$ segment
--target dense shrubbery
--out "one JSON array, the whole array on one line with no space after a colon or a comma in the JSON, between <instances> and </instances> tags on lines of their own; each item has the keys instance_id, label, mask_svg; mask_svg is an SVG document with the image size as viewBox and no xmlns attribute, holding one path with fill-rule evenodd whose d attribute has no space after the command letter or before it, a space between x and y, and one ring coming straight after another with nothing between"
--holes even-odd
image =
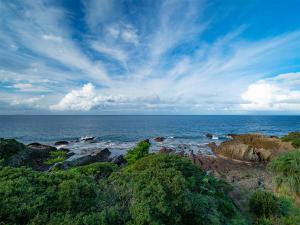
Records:
<instances>
[{"instance_id":1,"label":"dense shrubbery","mask_svg":"<svg viewBox=\"0 0 300 225\"><path fill-rule=\"evenodd\" d=\"M290 132L289 134L282 137L281 140L287 142L291 142L293 146L293 147L298 148L300 147L300 132Z\"/></svg>"},{"instance_id":2,"label":"dense shrubbery","mask_svg":"<svg viewBox=\"0 0 300 225\"><path fill-rule=\"evenodd\" d=\"M289 199L281 197L277 197L271 193L259 190L253 193L250 198L249 203L249 207L250 213L254 216L253 223L256 225L300 225L300 210L294 206L292 201Z\"/></svg>"},{"instance_id":3,"label":"dense shrubbery","mask_svg":"<svg viewBox=\"0 0 300 225\"><path fill-rule=\"evenodd\" d=\"M217 180L211 176L207 176L187 159L178 156L161 154L147 156L134 162L127 168L121 170L111 163L97 163L86 166L73 168L65 171L37 172L27 168L13 168L5 167L0 170L0 221L4 224L89 224L185 224L245 224L227 194L230 188L226 183Z\"/></svg>"},{"instance_id":4,"label":"dense shrubbery","mask_svg":"<svg viewBox=\"0 0 300 225\"><path fill-rule=\"evenodd\" d=\"M25 150L26 148L27 147L23 144L13 139L8 139L0 138L0 159L5 160L6 160L10 157L21 151Z\"/></svg>"},{"instance_id":5,"label":"dense shrubbery","mask_svg":"<svg viewBox=\"0 0 300 225\"><path fill-rule=\"evenodd\" d=\"M300 150L295 150L281 155L275 159L269 164L269 168L275 177L276 181L277 189L280 192L284 194L288 194L289 195L294 194L296 198L300 196Z\"/></svg>"},{"instance_id":6,"label":"dense shrubbery","mask_svg":"<svg viewBox=\"0 0 300 225\"><path fill-rule=\"evenodd\" d=\"M67 152L62 150L58 150L54 151L51 151L50 154L50 159L48 159L45 163L49 165L51 165L59 162L63 162L66 158L67 156Z\"/></svg>"},{"instance_id":7,"label":"dense shrubbery","mask_svg":"<svg viewBox=\"0 0 300 225\"><path fill-rule=\"evenodd\" d=\"M149 152L150 144L148 140L144 140L144 141L139 142L135 148L128 151L125 157L125 159L128 163L129 165L133 163L139 159L145 156L150 153Z\"/></svg>"}]
</instances>

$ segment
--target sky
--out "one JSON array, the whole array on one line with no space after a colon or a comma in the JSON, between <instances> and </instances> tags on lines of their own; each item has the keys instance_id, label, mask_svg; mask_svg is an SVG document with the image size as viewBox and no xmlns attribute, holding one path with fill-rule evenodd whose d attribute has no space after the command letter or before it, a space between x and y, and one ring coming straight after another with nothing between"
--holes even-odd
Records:
<instances>
[{"instance_id":1,"label":"sky","mask_svg":"<svg viewBox=\"0 0 300 225\"><path fill-rule=\"evenodd\" d=\"M46 0L16 0L12 1L0 0L0 114L91 114L95 115L144 114L191 114L195 115L220 114L277 114L281 115L300 114L300 2L296 0L168 0L161 1L153 0Z\"/></svg>"}]
</instances>

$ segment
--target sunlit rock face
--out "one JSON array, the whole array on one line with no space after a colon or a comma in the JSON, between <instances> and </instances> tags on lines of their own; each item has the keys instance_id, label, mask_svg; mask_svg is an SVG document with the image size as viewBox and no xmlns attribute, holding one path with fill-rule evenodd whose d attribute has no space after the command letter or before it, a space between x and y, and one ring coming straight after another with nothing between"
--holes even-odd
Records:
<instances>
[{"instance_id":1,"label":"sunlit rock face","mask_svg":"<svg viewBox=\"0 0 300 225\"><path fill-rule=\"evenodd\" d=\"M267 162L276 156L282 153L292 150L293 146L288 142L283 142L279 139L275 137L270 137L258 134L245 134L237 135L231 134L232 140L229 140L222 143L219 146L213 145L210 146L216 155L222 156L238 160L254 162Z\"/></svg>"}]
</instances>

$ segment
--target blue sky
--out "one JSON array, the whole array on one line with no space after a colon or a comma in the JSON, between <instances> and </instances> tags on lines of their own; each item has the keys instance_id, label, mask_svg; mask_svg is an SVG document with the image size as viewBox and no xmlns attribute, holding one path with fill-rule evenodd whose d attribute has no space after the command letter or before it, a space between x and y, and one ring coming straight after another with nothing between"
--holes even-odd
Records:
<instances>
[{"instance_id":1,"label":"blue sky","mask_svg":"<svg viewBox=\"0 0 300 225\"><path fill-rule=\"evenodd\" d=\"M296 0L283 1L277 0L226 0L205 1L197 0L176 0L164 1L146 0L142 1L108 0L66 1L15 0L17 1L0 1L0 114L300 114L300 2Z\"/></svg>"}]
</instances>

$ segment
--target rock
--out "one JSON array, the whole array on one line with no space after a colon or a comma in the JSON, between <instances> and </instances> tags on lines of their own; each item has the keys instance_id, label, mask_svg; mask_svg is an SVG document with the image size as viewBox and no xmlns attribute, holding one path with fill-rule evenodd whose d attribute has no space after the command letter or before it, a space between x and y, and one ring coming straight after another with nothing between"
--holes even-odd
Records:
<instances>
[{"instance_id":1,"label":"rock","mask_svg":"<svg viewBox=\"0 0 300 225\"><path fill-rule=\"evenodd\" d=\"M205 136L210 139L214 138L213 137L213 134L209 133L208 132Z\"/></svg>"},{"instance_id":2,"label":"rock","mask_svg":"<svg viewBox=\"0 0 300 225\"><path fill-rule=\"evenodd\" d=\"M79 140L84 141L94 141L96 137L95 136L89 137L85 136L87 137L83 137Z\"/></svg>"},{"instance_id":3,"label":"rock","mask_svg":"<svg viewBox=\"0 0 300 225\"><path fill-rule=\"evenodd\" d=\"M110 159L110 163L111 162L118 165L119 166L126 164L128 162L124 159L123 155L117 155L119 156L114 156L114 157Z\"/></svg>"},{"instance_id":4,"label":"rock","mask_svg":"<svg viewBox=\"0 0 300 225\"><path fill-rule=\"evenodd\" d=\"M28 144L27 147L31 152L31 154L30 155L34 157L47 157L49 156L49 152L51 151L55 151L58 149L56 148L51 146L38 143L30 143L32 144Z\"/></svg>"},{"instance_id":5,"label":"rock","mask_svg":"<svg viewBox=\"0 0 300 225\"><path fill-rule=\"evenodd\" d=\"M67 145L70 143L67 141L61 140L63 141L59 141L55 142L54 146L55 144L55 146L62 145Z\"/></svg>"},{"instance_id":6,"label":"rock","mask_svg":"<svg viewBox=\"0 0 300 225\"><path fill-rule=\"evenodd\" d=\"M189 158L193 163L201 168L205 171L209 171L213 169L214 168L214 164L216 160L215 157L207 155L198 154L194 154L193 151L190 151Z\"/></svg>"},{"instance_id":7,"label":"rock","mask_svg":"<svg viewBox=\"0 0 300 225\"><path fill-rule=\"evenodd\" d=\"M170 153L174 153L176 151L174 149L170 148L162 147L159 151L159 153L170 154Z\"/></svg>"},{"instance_id":8,"label":"rock","mask_svg":"<svg viewBox=\"0 0 300 225\"><path fill-rule=\"evenodd\" d=\"M186 155L185 151L183 150L179 152L178 151L177 155L183 157Z\"/></svg>"},{"instance_id":9,"label":"rock","mask_svg":"<svg viewBox=\"0 0 300 225\"><path fill-rule=\"evenodd\" d=\"M239 135L233 134L230 136L234 139L222 142L219 146L212 144L209 145L214 153L217 155L227 157L233 159L251 162L267 162L276 156L284 152L292 150L293 146L289 143L283 142L279 139L273 138L258 134L243 134Z\"/></svg>"},{"instance_id":10,"label":"rock","mask_svg":"<svg viewBox=\"0 0 300 225\"><path fill-rule=\"evenodd\" d=\"M71 161L66 161L59 163L55 164L51 169L51 170L55 168L63 169L67 169L71 167L87 165L92 163L99 162L107 162L109 161L109 157L111 153L106 147L105 149L103 149L98 152L75 159Z\"/></svg>"},{"instance_id":11,"label":"rock","mask_svg":"<svg viewBox=\"0 0 300 225\"><path fill-rule=\"evenodd\" d=\"M155 140L153 141L159 142L163 142L165 139L165 137L157 137L153 139Z\"/></svg>"},{"instance_id":12,"label":"rock","mask_svg":"<svg viewBox=\"0 0 300 225\"><path fill-rule=\"evenodd\" d=\"M23 144L19 142L14 139L8 139L0 138L0 158L5 160L14 155L22 151L24 151L26 150L26 146Z\"/></svg>"}]
</instances>

